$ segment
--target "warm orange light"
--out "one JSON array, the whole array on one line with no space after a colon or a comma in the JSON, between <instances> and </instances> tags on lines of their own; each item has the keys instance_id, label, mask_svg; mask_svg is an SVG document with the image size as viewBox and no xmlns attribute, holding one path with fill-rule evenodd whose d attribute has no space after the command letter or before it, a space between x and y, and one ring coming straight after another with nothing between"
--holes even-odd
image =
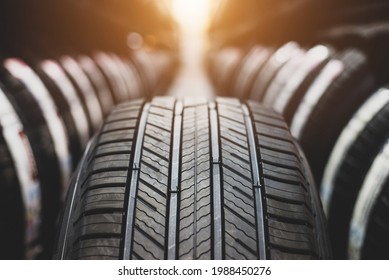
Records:
<instances>
[{"instance_id":1,"label":"warm orange light","mask_svg":"<svg viewBox=\"0 0 389 280\"><path fill-rule=\"evenodd\" d=\"M174 16L182 27L185 32L204 32L209 22L210 18L210 2L215 0L172 0L172 11Z\"/></svg>"}]
</instances>

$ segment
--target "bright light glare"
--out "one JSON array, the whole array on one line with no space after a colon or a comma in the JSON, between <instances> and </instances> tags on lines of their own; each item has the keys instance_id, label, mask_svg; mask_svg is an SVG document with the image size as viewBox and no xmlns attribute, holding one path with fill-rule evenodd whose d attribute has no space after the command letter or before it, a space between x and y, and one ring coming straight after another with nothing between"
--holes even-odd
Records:
<instances>
[{"instance_id":1,"label":"bright light glare","mask_svg":"<svg viewBox=\"0 0 389 280\"><path fill-rule=\"evenodd\" d=\"M215 0L172 0L172 11L174 16L177 20L180 25L181 25L182 29L188 32L204 32L209 22L210 16L210 2Z\"/></svg>"}]
</instances>

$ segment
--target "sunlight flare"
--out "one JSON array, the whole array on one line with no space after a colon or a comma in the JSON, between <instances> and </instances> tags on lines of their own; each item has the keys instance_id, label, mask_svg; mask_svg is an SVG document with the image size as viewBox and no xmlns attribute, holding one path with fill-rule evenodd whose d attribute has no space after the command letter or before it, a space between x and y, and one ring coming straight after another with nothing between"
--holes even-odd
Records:
<instances>
[{"instance_id":1,"label":"sunlight flare","mask_svg":"<svg viewBox=\"0 0 389 280\"><path fill-rule=\"evenodd\" d=\"M172 0L172 11L173 15L184 30L186 30L189 32L193 32L197 31L204 32L207 27L209 23L210 17L210 2L213 0Z\"/></svg>"}]
</instances>

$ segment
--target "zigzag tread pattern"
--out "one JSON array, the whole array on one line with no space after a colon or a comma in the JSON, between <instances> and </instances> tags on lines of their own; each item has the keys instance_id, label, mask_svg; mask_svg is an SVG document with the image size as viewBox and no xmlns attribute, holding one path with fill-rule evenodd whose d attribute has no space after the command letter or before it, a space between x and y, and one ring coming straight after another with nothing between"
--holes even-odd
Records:
<instances>
[{"instance_id":1,"label":"zigzag tread pattern","mask_svg":"<svg viewBox=\"0 0 389 280\"><path fill-rule=\"evenodd\" d=\"M174 104L176 100L172 99L167 99L156 98L151 101L150 112L147 119L140 166L140 172L135 205L135 217L134 234L133 234L131 258L136 259L160 260L165 258L166 248L165 244L167 223L166 221L168 202L168 190L169 186L168 177L168 163L162 158L169 159L171 151L171 136ZM158 157L155 153L162 155ZM143 147L147 148L146 152ZM156 153L148 152L152 151Z\"/></svg>"},{"instance_id":2,"label":"zigzag tread pattern","mask_svg":"<svg viewBox=\"0 0 389 280\"><path fill-rule=\"evenodd\" d=\"M68 237L64 258L69 259L120 259L120 235L122 230L125 195L125 181L128 174L134 133L133 127L137 124L133 120L140 114L143 102L126 102L111 113L111 118L101 129L99 137L95 140L86 158L85 164L80 175L81 186L77 188L68 230L73 233ZM124 118L114 118L119 114L127 117Z\"/></svg>"},{"instance_id":3,"label":"zigzag tread pattern","mask_svg":"<svg viewBox=\"0 0 389 280\"><path fill-rule=\"evenodd\" d=\"M181 177L181 192L179 220L179 226L178 255L179 259L211 259L211 198L210 175L210 160L209 137L208 108L206 104L200 104L189 108L185 108L183 118L182 149L183 159L181 165L182 174Z\"/></svg>"},{"instance_id":4,"label":"zigzag tread pattern","mask_svg":"<svg viewBox=\"0 0 389 280\"><path fill-rule=\"evenodd\" d=\"M268 230L268 237L270 257L274 259L298 259L317 258L317 251L314 236L314 215L312 212L311 197L304 172L304 168L302 164L302 160L287 127L280 126L280 120L271 109L263 108L253 103L249 102L249 107L254 121L255 135L261 150L264 150L263 160L264 196L266 202L266 206ZM267 116L266 122L261 122L261 116ZM275 134L271 133L275 130Z\"/></svg>"},{"instance_id":5,"label":"zigzag tread pattern","mask_svg":"<svg viewBox=\"0 0 389 280\"><path fill-rule=\"evenodd\" d=\"M220 131L222 159L222 167L223 173L229 176L223 176L223 195L225 235L224 241L225 253L225 259L257 259L257 238L255 205L253 199L247 198L254 195L253 190L252 173L250 161L248 141L243 112L242 107L240 103L235 104L219 103L218 107Z\"/></svg>"}]
</instances>

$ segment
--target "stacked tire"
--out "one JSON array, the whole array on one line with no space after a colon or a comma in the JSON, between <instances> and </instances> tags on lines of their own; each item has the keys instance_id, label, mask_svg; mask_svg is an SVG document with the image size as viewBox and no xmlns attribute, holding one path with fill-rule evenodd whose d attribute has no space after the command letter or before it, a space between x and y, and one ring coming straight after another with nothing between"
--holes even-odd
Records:
<instances>
[{"instance_id":1,"label":"stacked tire","mask_svg":"<svg viewBox=\"0 0 389 280\"><path fill-rule=\"evenodd\" d=\"M389 136L389 91L385 89L380 89L363 104L344 129L335 146L326 167L321 186L321 195L329 223L329 230L333 245L334 254L340 258L354 258L387 259L387 243L383 236L388 233L386 215L388 211L385 207L388 169L387 158L387 143Z\"/></svg>"},{"instance_id":2,"label":"stacked tire","mask_svg":"<svg viewBox=\"0 0 389 280\"><path fill-rule=\"evenodd\" d=\"M388 93L381 72L376 69L387 69L379 64L376 54L371 53L367 47L368 42L358 45L343 45L341 49L325 43L308 48L300 46L293 41L278 48L261 46L254 46L247 51L234 50L245 54L236 59L228 77L215 85L222 94L261 102L265 106L279 112L290 126L292 135L298 141L307 157L316 181L320 187L321 197L329 224L329 231L334 257L338 259L387 259L389 246L386 237L389 232L387 189L388 185L387 141L389 136ZM226 69L230 60L223 58L226 52L220 51L211 62L211 69ZM211 70L210 74L214 81L221 80Z\"/></svg>"},{"instance_id":3,"label":"stacked tire","mask_svg":"<svg viewBox=\"0 0 389 280\"><path fill-rule=\"evenodd\" d=\"M2 207L0 222L1 231L0 236L0 259L47 259L52 257L58 215L66 196L70 178L83 154L90 138L101 126L105 117L109 114L115 104L144 96L150 96L158 87L168 70L161 69L170 67L168 59L161 59L154 69L146 51L142 55L134 54L125 58L113 53L99 51L91 54L80 54L47 56L39 55L45 52L17 52L21 56L3 55L0 62L0 145L1 157L0 180L2 184L0 199Z\"/></svg>"}]
</instances>

